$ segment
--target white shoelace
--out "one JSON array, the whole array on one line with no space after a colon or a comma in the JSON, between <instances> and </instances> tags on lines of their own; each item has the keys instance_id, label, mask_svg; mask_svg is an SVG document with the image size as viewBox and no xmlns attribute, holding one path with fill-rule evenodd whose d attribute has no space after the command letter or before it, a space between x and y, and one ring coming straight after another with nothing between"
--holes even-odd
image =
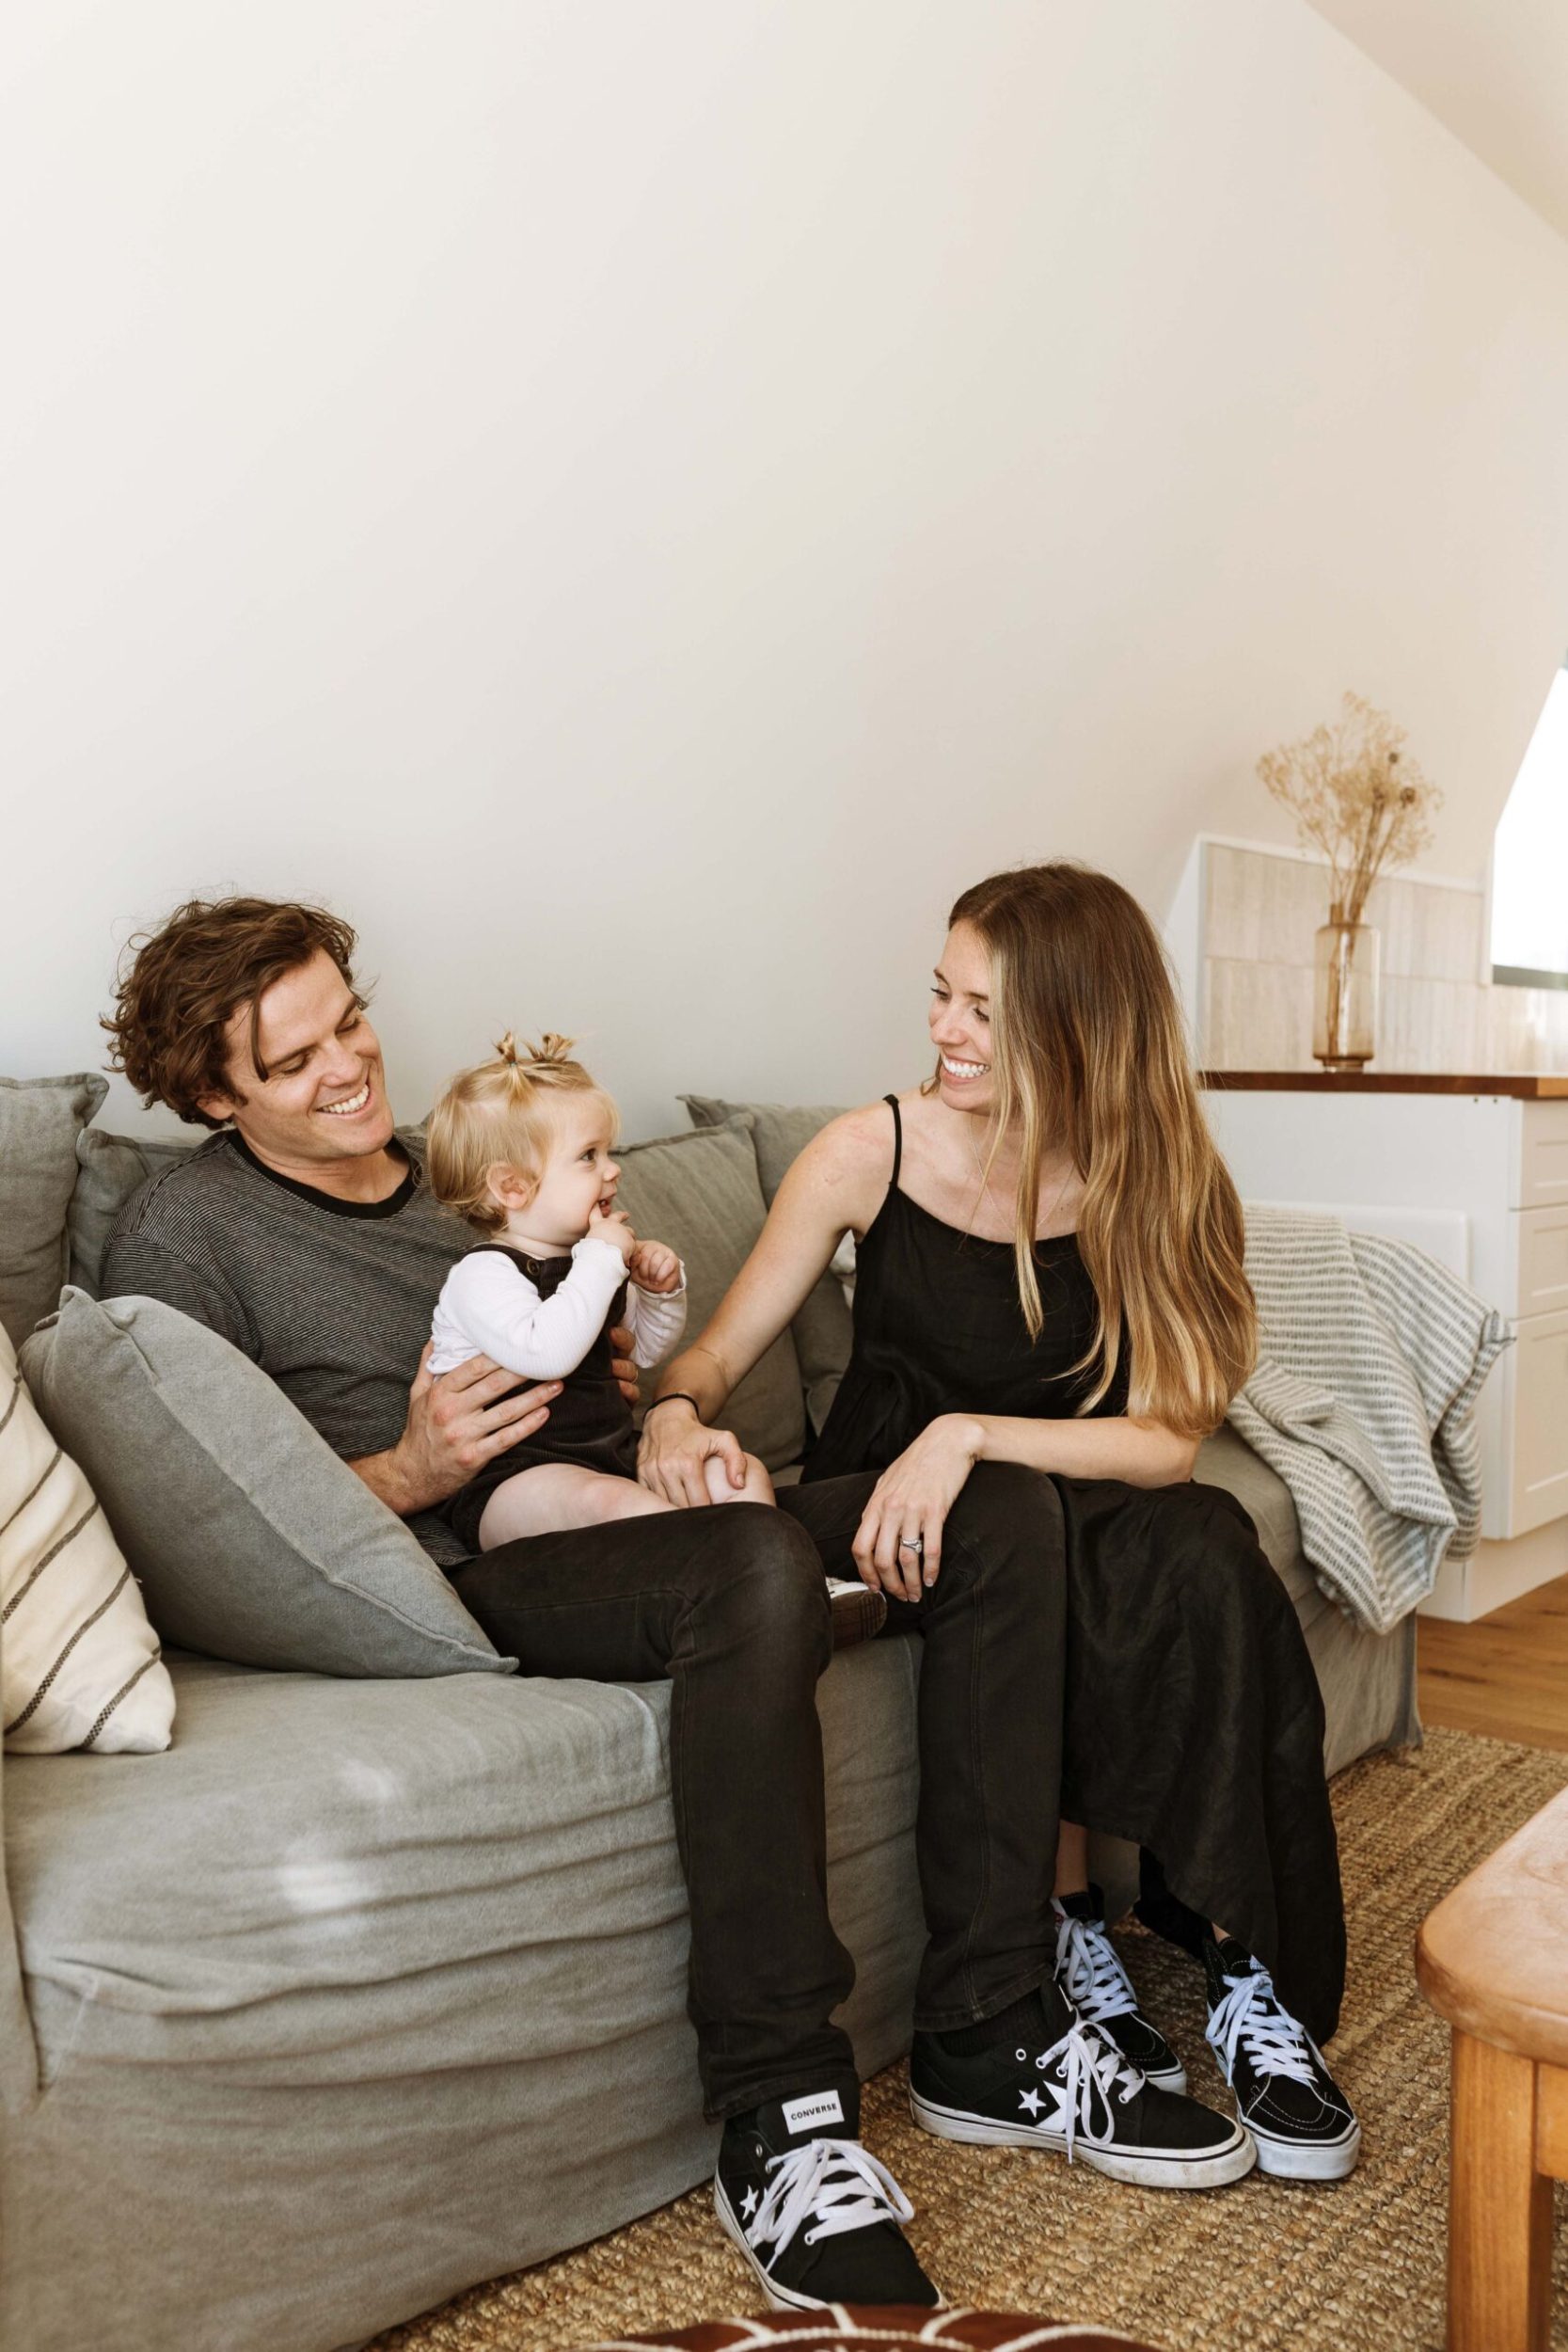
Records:
<instances>
[{"instance_id":1,"label":"white shoelace","mask_svg":"<svg viewBox=\"0 0 1568 2352\"><path fill-rule=\"evenodd\" d=\"M1126 2105L1145 2086L1145 2077L1108 2039L1082 2022L1075 2022L1067 2034L1033 2062L1043 2074L1060 2058L1064 2060L1063 2082L1048 2086L1059 2104L1052 2122L1063 2130L1069 2162L1072 2158L1075 2138L1081 2135L1095 2145L1107 2146L1114 2137L1114 2122L1110 2110L1113 2093L1119 2093L1119 2104ZM1102 2129L1094 2123L1094 2092L1098 2089L1106 2110Z\"/></svg>"},{"instance_id":2,"label":"white shoelace","mask_svg":"<svg viewBox=\"0 0 1568 2352\"><path fill-rule=\"evenodd\" d=\"M1268 1971L1256 1963L1245 1976L1225 1975L1228 1990L1212 2014L1205 2034L1223 2066L1227 2083L1231 2080L1238 2042L1258 2073L1280 2076L1309 2086L1315 2081L1310 2046L1304 2029L1279 2004Z\"/></svg>"},{"instance_id":3,"label":"white shoelace","mask_svg":"<svg viewBox=\"0 0 1568 2352\"><path fill-rule=\"evenodd\" d=\"M1056 1973L1066 1994L1082 2017L1092 2024L1137 2011L1136 1994L1102 1923L1083 1920L1063 1913L1056 1930Z\"/></svg>"},{"instance_id":4,"label":"white shoelace","mask_svg":"<svg viewBox=\"0 0 1568 2352\"><path fill-rule=\"evenodd\" d=\"M913 2209L889 2170L857 2141L817 2137L768 2160L767 2170L772 2177L753 2217L744 2225L747 2241L754 2248L789 2245L804 2219L813 2223L804 2235L806 2244L888 2219L902 2224L913 2218Z\"/></svg>"}]
</instances>

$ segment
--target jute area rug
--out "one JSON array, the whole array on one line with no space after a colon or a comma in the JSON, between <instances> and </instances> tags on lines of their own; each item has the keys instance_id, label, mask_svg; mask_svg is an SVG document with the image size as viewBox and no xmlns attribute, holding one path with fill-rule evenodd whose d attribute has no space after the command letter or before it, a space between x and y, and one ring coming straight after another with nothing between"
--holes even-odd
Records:
<instances>
[{"instance_id":1,"label":"jute area rug","mask_svg":"<svg viewBox=\"0 0 1568 2352\"><path fill-rule=\"evenodd\" d=\"M904 2066L891 2067L865 2088L863 2138L893 2169L917 2210L910 2236L950 2302L1098 2321L1178 2352L1442 2352L1446 2220L1448 2033L1416 1992L1411 1954L1416 1927L1436 1899L1568 1782L1568 1756L1435 1730L1421 1752L1367 1759L1334 1784L1350 1932L1350 1989L1331 2060L1364 2121L1363 2159L1350 2181L1327 2187L1266 2182L1258 2173L1226 2191L1182 2194L1132 2189L1057 2157L950 2146L921 2133L909 2120ZM546 2352L762 2307L754 2280L719 2232L705 2187L594 2245L480 2288L379 2339L372 2352ZM1117 1939L1148 2009L1183 2052L1195 2095L1222 2106L1225 2096L1205 2041L1196 1968L1134 1926ZM1559 2191L1554 2345L1568 2348L1568 2205Z\"/></svg>"}]
</instances>

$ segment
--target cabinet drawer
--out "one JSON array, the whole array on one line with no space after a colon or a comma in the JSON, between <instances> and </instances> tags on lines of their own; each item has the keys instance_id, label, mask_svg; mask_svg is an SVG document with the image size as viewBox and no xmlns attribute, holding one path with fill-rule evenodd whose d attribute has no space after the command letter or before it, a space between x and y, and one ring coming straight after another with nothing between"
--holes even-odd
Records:
<instances>
[{"instance_id":1,"label":"cabinet drawer","mask_svg":"<svg viewBox=\"0 0 1568 2352\"><path fill-rule=\"evenodd\" d=\"M1524 1210L1517 1213L1517 1295L1513 1311L1520 1317L1532 1317L1568 1306L1568 1202L1560 1206Z\"/></svg>"},{"instance_id":2,"label":"cabinet drawer","mask_svg":"<svg viewBox=\"0 0 1568 2352\"><path fill-rule=\"evenodd\" d=\"M1567 1309L1519 1323L1513 1367L1513 1441L1512 1534L1520 1534L1568 1512L1568 1312Z\"/></svg>"},{"instance_id":3,"label":"cabinet drawer","mask_svg":"<svg viewBox=\"0 0 1568 2352\"><path fill-rule=\"evenodd\" d=\"M1513 1205L1525 1209L1568 1201L1568 1099L1523 1103L1522 1107L1521 1160L1518 1197Z\"/></svg>"}]
</instances>

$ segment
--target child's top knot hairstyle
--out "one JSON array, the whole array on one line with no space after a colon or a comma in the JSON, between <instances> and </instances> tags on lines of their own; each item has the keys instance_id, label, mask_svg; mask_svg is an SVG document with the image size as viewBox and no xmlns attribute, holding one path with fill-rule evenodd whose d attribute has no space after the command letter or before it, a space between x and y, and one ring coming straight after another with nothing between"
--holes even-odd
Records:
<instances>
[{"instance_id":1,"label":"child's top knot hairstyle","mask_svg":"<svg viewBox=\"0 0 1568 2352\"><path fill-rule=\"evenodd\" d=\"M520 1042L510 1029L496 1044L497 1058L512 1072L515 1081L524 1088L531 1081L546 1085L591 1086L593 1082L580 1065L570 1058L574 1040L553 1032L545 1032L539 1043ZM568 1078L557 1074L565 1073L576 1073Z\"/></svg>"},{"instance_id":2,"label":"child's top knot hairstyle","mask_svg":"<svg viewBox=\"0 0 1568 2352\"><path fill-rule=\"evenodd\" d=\"M572 1054L573 1039L546 1031L538 1044L519 1041L509 1029L495 1046L495 1059L458 1073L435 1106L427 1127L425 1175L430 1193L483 1233L502 1230L505 1215L487 1188L488 1170L499 1164L515 1168L536 1181L542 1172L554 1126L552 1099L569 1093L599 1094L614 1120L614 1105Z\"/></svg>"}]
</instances>

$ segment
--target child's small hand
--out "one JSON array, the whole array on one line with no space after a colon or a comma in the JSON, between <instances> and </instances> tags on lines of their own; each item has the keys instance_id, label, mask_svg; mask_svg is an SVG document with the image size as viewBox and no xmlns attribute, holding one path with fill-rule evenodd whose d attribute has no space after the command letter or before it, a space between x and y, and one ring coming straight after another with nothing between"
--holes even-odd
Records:
<instances>
[{"instance_id":1,"label":"child's small hand","mask_svg":"<svg viewBox=\"0 0 1568 2352\"><path fill-rule=\"evenodd\" d=\"M619 1211L605 1212L597 1206L591 1212L585 1237L609 1242L620 1251L625 1261L630 1262L638 1246L626 1214Z\"/></svg>"},{"instance_id":2,"label":"child's small hand","mask_svg":"<svg viewBox=\"0 0 1568 2352\"><path fill-rule=\"evenodd\" d=\"M628 1273L638 1287L649 1293L669 1294L679 1288L682 1277L681 1263L676 1252L668 1246L653 1241L643 1241L637 1244L628 1263Z\"/></svg>"}]
</instances>

